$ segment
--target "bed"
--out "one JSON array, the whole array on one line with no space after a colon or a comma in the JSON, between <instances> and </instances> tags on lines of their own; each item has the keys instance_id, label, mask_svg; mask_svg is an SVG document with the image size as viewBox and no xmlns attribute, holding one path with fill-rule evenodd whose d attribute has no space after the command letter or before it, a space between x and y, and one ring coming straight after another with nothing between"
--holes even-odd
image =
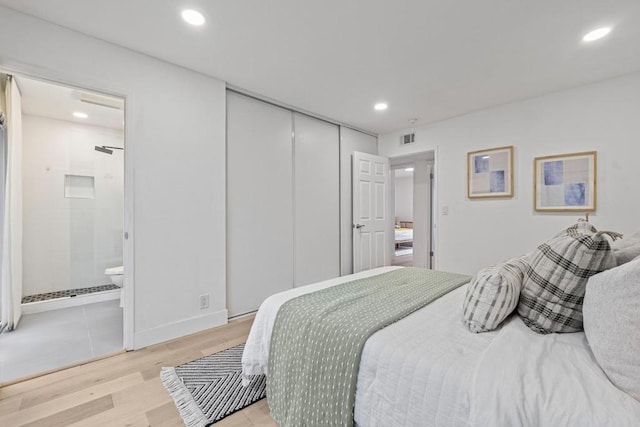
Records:
<instances>
[{"instance_id":1,"label":"bed","mask_svg":"<svg viewBox=\"0 0 640 427\"><path fill-rule=\"evenodd\" d=\"M511 317L499 330L481 334L471 334L460 321L465 284L395 323L374 333L364 344L357 375L353 421L360 426L399 426L422 425L448 426L521 425L598 425L637 426L640 419L640 403L613 385L593 358L583 333L540 335L529 330L517 316ZM245 347L242 362L244 375L268 374L269 350L276 315L283 304L296 297L366 277L377 276L403 267L384 267L281 292L267 299L259 309Z\"/></svg>"},{"instance_id":2,"label":"bed","mask_svg":"<svg viewBox=\"0 0 640 427\"><path fill-rule=\"evenodd\" d=\"M409 221L398 221L395 230L395 248L398 249L402 245L413 244L413 222Z\"/></svg>"}]
</instances>

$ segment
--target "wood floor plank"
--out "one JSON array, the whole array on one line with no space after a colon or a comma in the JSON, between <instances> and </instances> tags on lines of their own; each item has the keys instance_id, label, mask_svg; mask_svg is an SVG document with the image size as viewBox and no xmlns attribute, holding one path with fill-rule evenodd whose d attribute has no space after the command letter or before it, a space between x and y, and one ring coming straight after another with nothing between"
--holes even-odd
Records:
<instances>
[{"instance_id":1,"label":"wood floor plank","mask_svg":"<svg viewBox=\"0 0 640 427\"><path fill-rule=\"evenodd\" d=\"M114 393L111 396L114 403L114 407L108 411L95 415L85 421L96 426L118 425L123 420L132 420L141 415L145 415L146 421L146 412L172 402L172 399L164 389L159 378L159 377ZM158 393L161 389L165 393Z\"/></svg>"},{"instance_id":2,"label":"wood floor plank","mask_svg":"<svg viewBox=\"0 0 640 427\"><path fill-rule=\"evenodd\" d=\"M16 398L4 400L0 400L0 414L5 414L5 415L13 413L18 411L22 404L22 400L21 396Z\"/></svg>"},{"instance_id":3,"label":"wood floor plank","mask_svg":"<svg viewBox=\"0 0 640 427\"><path fill-rule=\"evenodd\" d=\"M135 351L129 352L7 386L0 389L0 426L15 426L30 425L34 427L55 425L90 426L148 426L171 427L184 425L173 402L161 383L159 373L162 366L176 366L245 342L253 320L253 315L232 321L227 325ZM265 426L276 425L270 416L268 406L265 399L216 423L216 427Z\"/></svg>"},{"instance_id":4,"label":"wood floor plank","mask_svg":"<svg viewBox=\"0 0 640 427\"><path fill-rule=\"evenodd\" d=\"M158 427L182 427L184 424L181 419L173 401L172 401L146 412L147 419L150 425Z\"/></svg>"},{"instance_id":5,"label":"wood floor plank","mask_svg":"<svg viewBox=\"0 0 640 427\"><path fill-rule=\"evenodd\" d=\"M111 394L122 389L126 389L142 382L142 376L138 373L131 373L131 374L118 378L108 382L96 385L90 388L63 395L55 399L6 415L0 415L0 425L8 425L6 426L20 425L36 421L75 407L94 400L99 397L108 396L111 402Z\"/></svg>"},{"instance_id":6,"label":"wood floor plank","mask_svg":"<svg viewBox=\"0 0 640 427\"><path fill-rule=\"evenodd\" d=\"M243 411L239 411L221 420L215 424L215 427L234 427L253 426L253 424L249 418L245 415Z\"/></svg>"},{"instance_id":7,"label":"wood floor plank","mask_svg":"<svg viewBox=\"0 0 640 427\"><path fill-rule=\"evenodd\" d=\"M103 412L114 407L111 395L107 395L75 406L70 408L25 424L20 424L21 427L65 427L77 421L83 420L94 414Z\"/></svg>"}]
</instances>

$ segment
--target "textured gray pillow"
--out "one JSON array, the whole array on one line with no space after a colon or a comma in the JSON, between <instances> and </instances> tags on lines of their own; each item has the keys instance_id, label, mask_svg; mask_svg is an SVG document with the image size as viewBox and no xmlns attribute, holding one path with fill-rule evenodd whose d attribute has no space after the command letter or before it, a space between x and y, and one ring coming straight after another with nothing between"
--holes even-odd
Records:
<instances>
[{"instance_id":1,"label":"textured gray pillow","mask_svg":"<svg viewBox=\"0 0 640 427\"><path fill-rule=\"evenodd\" d=\"M518 305L518 313L528 327L539 333L566 332L576 332L582 330L582 307L585 289L588 278L604 270L615 267L615 261L608 238L603 234L613 234L606 232L599 232L588 222L579 222L538 247L530 259L530 266L525 275Z\"/></svg>"},{"instance_id":2,"label":"textured gray pillow","mask_svg":"<svg viewBox=\"0 0 640 427\"><path fill-rule=\"evenodd\" d=\"M612 243L611 246L616 259L616 264L619 266L630 261L636 257L640 256L640 232L633 234L629 237L618 240Z\"/></svg>"},{"instance_id":3,"label":"textured gray pillow","mask_svg":"<svg viewBox=\"0 0 640 427\"><path fill-rule=\"evenodd\" d=\"M479 271L469 284L463 306L463 321L470 331L477 333L490 331L496 329L513 311L518 303L524 275L529 265L526 255Z\"/></svg>"},{"instance_id":4,"label":"textured gray pillow","mask_svg":"<svg viewBox=\"0 0 640 427\"><path fill-rule=\"evenodd\" d=\"M585 334L596 359L611 381L619 388L640 401L640 256L632 261L616 268L598 274L590 278L587 285L583 309Z\"/></svg>"}]
</instances>

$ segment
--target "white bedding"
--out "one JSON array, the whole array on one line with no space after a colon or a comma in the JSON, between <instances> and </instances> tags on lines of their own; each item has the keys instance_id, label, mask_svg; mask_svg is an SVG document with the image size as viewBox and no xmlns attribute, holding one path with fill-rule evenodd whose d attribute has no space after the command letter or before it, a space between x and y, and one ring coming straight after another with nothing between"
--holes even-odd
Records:
<instances>
[{"instance_id":1,"label":"white bedding","mask_svg":"<svg viewBox=\"0 0 640 427\"><path fill-rule=\"evenodd\" d=\"M640 426L640 403L613 385L596 362L583 332L575 333L540 335L531 330L516 316L509 320L482 355L475 369L475 377L471 387L473 396L470 417L470 425L485 426Z\"/></svg>"},{"instance_id":2,"label":"white bedding","mask_svg":"<svg viewBox=\"0 0 640 427\"><path fill-rule=\"evenodd\" d=\"M609 425L640 425L640 404L611 384L593 358L582 333L541 335L532 332L515 316L499 331L473 335L463 326L461 312L466 286L462 286L404 319L375 333L365 344L358 375L354 418L359 426L401 426L572 425L590 426ZM384 273L399 267L385 267L282 292L265 300L257 314L245 347L242 362L244 375L266 373L271 332L278 309L287 300L303 294L356 279Z\"/></svg>"},{"instance_id":3,"label":"white bedding","mask_svg":"<svg viewBox=\"0 0 640 427\"><path fill-rule=\"evenodd\" d=\"M475 365L482 352L487 348L496 333L472 334L462 325L461 312L466 285L453 291L403 319L379 331L369 338L363 350L357 384L354 419L359 426L466 426L469 410L469 391Z\"/></svg>"},{"instance_id":4,"label":"white bedding","mask_svg":"<svg viewBox=\"0 0 640 427\"><path fill-rule=\"evenodd\" d=\"M403 228L399 229L395 229L395 242L400 243L408 242L413 241L413 229L406 228Z\"/></svg>"}]
</instances>

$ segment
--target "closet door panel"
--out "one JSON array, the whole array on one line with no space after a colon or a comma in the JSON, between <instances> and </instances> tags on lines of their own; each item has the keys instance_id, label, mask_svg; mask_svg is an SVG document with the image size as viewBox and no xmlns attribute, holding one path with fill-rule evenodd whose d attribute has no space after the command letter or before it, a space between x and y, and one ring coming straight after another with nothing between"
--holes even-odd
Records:
<instances>
[{"instance_id":1,"label":"closet door panel","mask_svg":"<svg viewBox=\"0 0 640 427\"><path fill-rule=\"evenodd\" d=\"M292 180L293 176L292 143L292 112L235 93L227 92L227 305L230 317L257 310L264 299L273 294L293 287L293 219Z\"/></svg>"},{"instance_id":2,"label":"closet door panel","mask_svg":"<svg viewBox=\"0 0 640 427\"><path fill-rule=\"evenodd\" d=\"M335 125L301 114L294 113L295 142L294 147L294 175L295 271L295 285L300 286L340 276L340 217L339 180L340 176L339 163L339 127Z\"/></svg>"}]
</instances>

